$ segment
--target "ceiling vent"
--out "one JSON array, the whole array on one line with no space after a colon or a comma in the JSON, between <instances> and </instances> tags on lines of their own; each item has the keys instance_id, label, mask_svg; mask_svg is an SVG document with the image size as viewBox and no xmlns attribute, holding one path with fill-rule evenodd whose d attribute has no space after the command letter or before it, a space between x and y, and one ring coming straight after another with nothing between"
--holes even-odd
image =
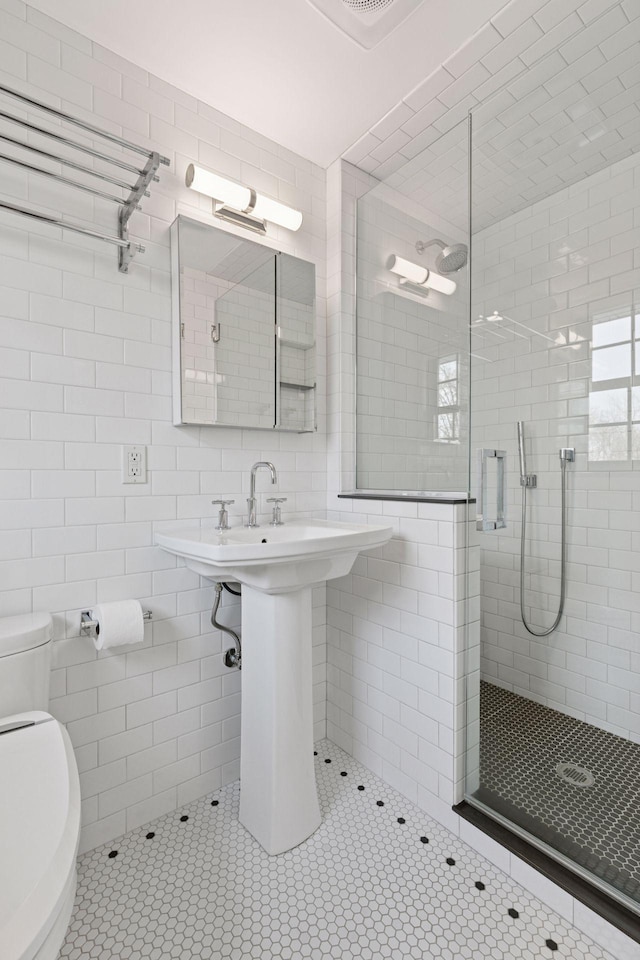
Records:
<instances>
[{"instance_id":1,"label":"ceiling vent","mask_svg":"<svg viewBox=\"0 0 640 960\"><path fill-rule=\"evenodd\" d=\"M411 14L424 0L307 0L317 10L351 39L366 49L371 49L383 40Z\"/></svg>"}]
</instances>

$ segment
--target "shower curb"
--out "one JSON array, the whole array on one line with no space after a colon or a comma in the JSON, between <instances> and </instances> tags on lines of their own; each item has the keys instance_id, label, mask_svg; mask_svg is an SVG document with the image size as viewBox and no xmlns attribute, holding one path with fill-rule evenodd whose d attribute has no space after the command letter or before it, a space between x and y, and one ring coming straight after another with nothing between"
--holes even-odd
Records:
<instances>
[{"instance_id":1,"label":"shower curb","mask_svg":"<svg viewBox=\"0 0 640 960\"><path fill-rule=\"evenodd\" d=\"M640 918L632 911L605 892L560 863L531 843L511 831L466 801L463 801L452 808L458 815L504 847L623 933L635 942L640 943Z\"/></svg>"}]
</instances>

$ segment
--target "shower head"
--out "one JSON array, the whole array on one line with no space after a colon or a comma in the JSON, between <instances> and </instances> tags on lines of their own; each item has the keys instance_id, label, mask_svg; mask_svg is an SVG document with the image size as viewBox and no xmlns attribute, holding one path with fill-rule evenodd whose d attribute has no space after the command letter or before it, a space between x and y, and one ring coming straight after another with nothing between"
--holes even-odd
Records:
<instances>
[{"instance_id":1,"label":"shower head","mask_svg":"<svg viewBox=\"0 0 640 960\"><path fill-rule=\"evenodd\" d=\"M448 245L442 239L435 238L429 241L416 241L416 251L421 254L429 247L436 244L442 248L441 252L436 259L436 268L438 272L444 275L452 272L456 272L466 265L468 257L468 249L466 245L462 243Z\"/></svg>"},{"instance_id":2,"label":"shower head","mask_svg":"<svg viewBox=\"0 0 640 960\"><path fill-rule=\"evenodd\" d=\"M445 247L436 259L436 268L442 274L447 274L452 272L456 272L465 266L467 262L468 254L467 245L460 243Z\"/></svg>"}]
</instances>

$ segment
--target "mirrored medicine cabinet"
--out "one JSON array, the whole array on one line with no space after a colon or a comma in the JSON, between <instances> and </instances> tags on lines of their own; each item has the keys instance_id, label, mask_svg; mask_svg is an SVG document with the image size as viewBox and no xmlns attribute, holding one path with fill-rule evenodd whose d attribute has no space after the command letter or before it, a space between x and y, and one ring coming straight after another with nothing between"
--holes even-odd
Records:
<instances>
[{"instance_id":1,"label":"mirrored medicine cabinet","mask_svg":"<svg viewBox=\"0 0 640 960\"><path fill-rule=\"evenodd\" d=\"M229 426L309 433L316 429L315 265L182 215L175 220L171 229L172 281L174 423Z\"/></svg>"}]
</instances>

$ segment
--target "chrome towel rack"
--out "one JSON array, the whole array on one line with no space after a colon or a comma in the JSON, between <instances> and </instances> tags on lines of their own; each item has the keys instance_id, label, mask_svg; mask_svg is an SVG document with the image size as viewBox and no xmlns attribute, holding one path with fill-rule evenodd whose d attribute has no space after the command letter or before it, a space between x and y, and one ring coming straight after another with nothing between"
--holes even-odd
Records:
<instances>
[{"instance_id":1,"label":"chrome towel rack","mask_svg":"<svg viewBox=\"0 0 640 960\"><path fill-rule=\"evenodd\" d=\"M0 151L0 162L10 163L27 172L51 179L119 206L117 221L117 235L109 235L89 228L78 222L62 220L52 215L25 207L20 204L0 199L0 208L12 213L21 215L115 245L118 249L118 270L127 274L133 255L144 252L143 244L129 238L128 228L129 220L134 211L140 209L139 202L142 198L150 196L149 185L160 180L156 173L161 165L169 165L169 159L154 151L149 150L0 83L0 94L17 102L27 110L36 109L46 116L77 128L100 144L113 145L144 158L142 163L131 162L128 158L115 157L94 146L89 146L58 131L51 130L0 109L0 120L16 126L27 135L37 135L84 154L109 166L109 172L103 172L87 165L12 136L0 129L0 142L9 146L27 151L35 158L53 162L117 188L122 194L106 191ZM115 175L116 170L135 175L135 183Z\"/></svg>"}]
</instances>

